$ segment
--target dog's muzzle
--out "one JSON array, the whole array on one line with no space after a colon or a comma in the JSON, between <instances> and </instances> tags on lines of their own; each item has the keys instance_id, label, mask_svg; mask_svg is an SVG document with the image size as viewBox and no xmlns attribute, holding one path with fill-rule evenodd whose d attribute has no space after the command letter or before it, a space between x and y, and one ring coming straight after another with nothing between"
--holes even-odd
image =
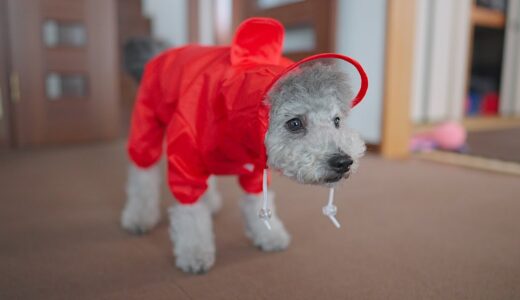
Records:
<instances>
[{"instance_id":1,"label":"dog's muzzle","mask_svg":"<svg viewBox=\"0 0 520 300\"><path fill-rule=\"evenodd\" d=\"M331 169L336 172L340 174L344 174L350 170L350 166L354 163L352 159L349 155L343 154L333 155L328 161L328 164Z\"/></svg>"}]
</instances>

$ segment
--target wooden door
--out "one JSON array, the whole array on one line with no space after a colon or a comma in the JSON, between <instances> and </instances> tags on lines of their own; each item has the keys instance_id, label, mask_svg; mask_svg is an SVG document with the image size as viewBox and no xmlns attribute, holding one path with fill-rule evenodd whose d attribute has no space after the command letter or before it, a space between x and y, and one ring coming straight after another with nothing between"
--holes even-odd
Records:
<instances>
[{"instance_id":1,"label":"wooden door","mask_svg":"<svg viewBox=\"0 0 520 300\"><path fill-rule=\"evenodd\" d=\"M7 0L10 61L10 71L9 80L13 134L16 144L20 146L54 143L61 143L112 138L119 134L118 74L117 38L116 25L117 21L116 4L115 0Z\"/></svg>"},{"instance_id":2,"label":"wooden door","mask_svg":"<svg viewBox=\"0 0 520 300\"><path fill-rule=\"evenodd\" d=\"M7 94L8 90L7 81L8 71L7 73L8 57L7 30L6 7L6 0L0 0L0 148L8 148L10 141L8 111L8 99Z\"/></svg>"}]
</instances>

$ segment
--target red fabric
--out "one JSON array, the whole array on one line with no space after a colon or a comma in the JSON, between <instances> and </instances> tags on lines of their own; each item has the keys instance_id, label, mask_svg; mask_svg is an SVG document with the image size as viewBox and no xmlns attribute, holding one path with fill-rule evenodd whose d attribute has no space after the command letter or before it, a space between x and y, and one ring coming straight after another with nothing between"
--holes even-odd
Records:
<instances>
[{"instance_id":1,"label":"red fabric","mask_svg":"<svg viewBox=\"0 0 520 300\"><path fill-rule=\"evenodd\" d=\"M267 90L284 70L290 66L291 61L281 56L283 36L283 26L275 20L264 18L252 18L241 24L230 47L207 47L191 45L166 51L147 64L133 113L128 149L132 161L139 167L146 168L154 164L160 159L164 139L166 143L168 166L168 183L173 194L180 203L189 204L196 202L207 188L206 182L209 175L238 175L240 184L247 193L260 193L262 189L262 173L266 165L264 138L267 130L269 109L262 100Z\"/></svg>"},{"instance_id":2,"label":"red fabric","mask_svg":"<svg viewBox=\"0 0 520 300\"><path fill-rule=\"evenodd\" d=\"M282 57L282 50L284 31L283 25L274 19L264 18L252 18L242 23L238 28L233 40L231 50L231 62L233 65L248 64L259 64L278 65ZM293 63L288 60L287 63Z\"/></svg>"}]
</instances>

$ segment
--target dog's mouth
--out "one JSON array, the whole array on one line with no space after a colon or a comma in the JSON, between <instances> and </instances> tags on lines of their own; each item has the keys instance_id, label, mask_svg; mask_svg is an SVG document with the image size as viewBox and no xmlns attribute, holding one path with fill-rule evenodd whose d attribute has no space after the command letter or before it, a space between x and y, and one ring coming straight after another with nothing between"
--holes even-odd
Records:
<instances>
[{"instance_id":1,"label":"dog's mouth","mask_svg":"<svg viewBox=\"0 0 520 300\"><path fill-rule=\"evenodd\" d=\"M338 174L336 174L325 178L324 181L326 183L335 183L341 180L342 179L348 179L350 176L350 172L346 172L348 173Z\"/></svg>"}]
</instances>

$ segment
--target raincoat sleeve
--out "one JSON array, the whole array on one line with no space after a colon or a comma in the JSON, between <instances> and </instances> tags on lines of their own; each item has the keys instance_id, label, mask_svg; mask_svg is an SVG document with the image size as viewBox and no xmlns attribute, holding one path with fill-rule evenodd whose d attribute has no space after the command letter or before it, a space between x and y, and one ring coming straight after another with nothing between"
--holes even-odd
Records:
<instances>
[{"instance_id":1,"label":"raincoat sleeve","mask_svg":"<svg viewBox=\"0 0 520 300\"><path fill-rule=\"evenodd\" d=\"M263 188L262 189L263 179L263 169L255 169L252 173L248 174L244 174L239 176L238 179L240 185L245 192L249 194L258 194L262 192ZM270 173L268 170L268 186L270 182Z\"/></svg>"},{"instance_id":2,"label":"raincoat sleeve","mask_svg":"<svg viewBox=\"0 0 520 300\"><path fill-rule=\"evenodd\" d=\"M140 85L137 98L132 116L130 135L128 145L128 152L131 159L136 165L142 168L146 168L156 163L161 157L165 127L158 118L155 110L162 96L159 79L160 65L160 61L153 60L146 66L142 81Z\"/></svg>"}]
</instances>

